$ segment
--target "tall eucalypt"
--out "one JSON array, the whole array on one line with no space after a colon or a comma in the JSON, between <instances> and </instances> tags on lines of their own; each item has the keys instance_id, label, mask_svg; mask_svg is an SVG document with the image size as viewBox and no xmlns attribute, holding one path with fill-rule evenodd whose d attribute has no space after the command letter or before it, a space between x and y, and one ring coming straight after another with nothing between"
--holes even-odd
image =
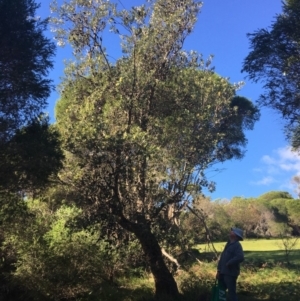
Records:
<instances>
[{"instance_id":1,"label":"tall eucalypt","mask_svg":"<svg viewBox=\"0 0 300 301\"><path fill-rule=\"evenodd\" d=\"M201 55L193 51L187 52L182 49L185 39L192 31L202 4L198 1L190 0L175 1L171 0L148 1L143 5L126 9L118 2L95 0L73 0L52 6L53 13L52 24L59 44L69 44L73 47L74 59L66 68L64 80L61 84L61 97L56 107L57 126L60 130L67 156L61 180L77 188L81 196L80 204L90 221L114 216L116 222L125 229L135 234L140 242L154 277L157 296L166 295L175 296L179 295L177 286L163 259L160 242L152 230L163 217L171 224L179 213L205 186L212 189L214 185L205 178L204 170L213 164L234 158L241 158L246 141L243 130L250 129L258 118L258 109L245 98L235 96L236 87L210 69L210 59L204 60ZM121 37L120 44L122 52L118 59L112 59L116 51L108 47L117 37Z\"/></svg>"}]
</instances>

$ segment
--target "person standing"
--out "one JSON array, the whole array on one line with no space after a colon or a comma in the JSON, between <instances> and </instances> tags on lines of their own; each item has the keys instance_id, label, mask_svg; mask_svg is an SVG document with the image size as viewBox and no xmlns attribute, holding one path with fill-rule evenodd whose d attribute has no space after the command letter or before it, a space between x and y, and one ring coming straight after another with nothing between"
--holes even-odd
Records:
<instances>
[{"instance_id":1,"label":"person standing","mask_svg":"<svg viewBox=\"0 0 300 301\"><path fill-rule=\"evenodd\" d=\"M217 270L216 278L218 279L220 285L224 288L228 290L228 294L230 301L238 301L236 291L236 286L237 278L240 273L240 264L244 259L244 255L242 247L240 241L244 240L243 239L243 230L236 228L231 228L229 236L229 240L225 246L218 263Z\"/></svg>"}]
</instances>

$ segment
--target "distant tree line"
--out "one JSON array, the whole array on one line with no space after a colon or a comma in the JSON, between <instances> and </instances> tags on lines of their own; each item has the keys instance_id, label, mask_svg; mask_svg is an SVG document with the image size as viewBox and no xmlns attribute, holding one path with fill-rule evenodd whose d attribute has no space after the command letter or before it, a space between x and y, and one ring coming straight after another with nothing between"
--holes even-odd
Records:
<instances>
[{"instance_id":1,"label":"distant tree line","mask_svg":"<svg viewBox=\"0 0 300 301\"><path fill-rule=\"evenodd\" d=\"M247 238L274 238L282 236L300 236L300 200L293 198L289 193L280 191L272 191L262 195L257 198L249 198L235 197L230 200L221 200L211 201L205 197L201 197L196 200L194 204L194 209L200 211L209 229L211 237L214 241L222 241L227 239L229 228L235 226L242 228ZM186 212L181 217L182 227L187 230L186 234L190 233L193 243L205 241L207 235L197 217L192 212ZM193 229L195 231L188 231Z\"/></svg>"}]
</instances>

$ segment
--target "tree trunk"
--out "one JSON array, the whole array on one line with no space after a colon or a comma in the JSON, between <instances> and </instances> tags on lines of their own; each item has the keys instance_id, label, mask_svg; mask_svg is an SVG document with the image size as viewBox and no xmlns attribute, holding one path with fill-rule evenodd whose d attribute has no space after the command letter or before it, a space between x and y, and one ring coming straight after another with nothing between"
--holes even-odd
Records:
<instances>
[{"instance_id":1,"label":"tree trunk","mask_svg":"<svg viewBox=\"0 0 300 301\"><path fill-rule=\"evenodd\" d=\"M121 220L120 225L127 230L134 233L141 244L141 245L154 278L155 284L155 293L156 297L169 296L175 299L179 296L178 288L175 280L173 276L168 269L164 261L162 252L158 242L155 236L151 231L150 227L146 224L133 224L128 221Z\"/></svg>"},{"instance_id":2,"label":"tree trunk","mask_svg":"<svg viewBox=\"0 0 300 301\"><path fill-rule=\"evenodd\" d=\"M287 225L292 228L292 235L295 236L300 236L300 227L296 224L289 222L287 222Z\"/></svg>"},{"instance_id":3,"label":"tree trunk","mask_svg":"<svg viewBox=\"0 0 300 301\"><path fill-rule=\"evenodd\" d=\"M156 296L167 295L178 297L179 294L176 282L175 282L174 278L168 269L164 261L162 252L160 247L155 237L151 231L147 229L148 230L143 229L142 231L137 231L140 233L135 233L142 246L143 250L145 254L155 281L155 290Z\"/></svg>"}]
</instances>

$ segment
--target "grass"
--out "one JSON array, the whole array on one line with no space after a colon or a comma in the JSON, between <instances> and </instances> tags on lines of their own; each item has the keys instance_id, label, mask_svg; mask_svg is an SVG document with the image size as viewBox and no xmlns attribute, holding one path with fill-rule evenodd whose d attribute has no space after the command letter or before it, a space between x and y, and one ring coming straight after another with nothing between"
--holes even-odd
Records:
<instances>
[{"instance_id":1,"label":"grass","mask_svg":"<svg viewBox=\"0 0 300 301\"><path fill-rule=\"evenodd\" d=\"M300 242L298 241L294 248L290 252L288 260L285 253L285 249L281 239L262 239L258 240L244 240L242 244L245 254L245 260L241 267L241 274L238 280L239 301L246 301L270 300L274 301L296 301L300 300L300 288L298 284L300 277ZM205 259L212 258L211 249L204 245L197 245L196 247L200 253L200 257ZM221 252L225 245L225 242L214 243L214 245L218 252ZM214 268L213 263L211 263L211 268Z\"/></svg>"},{"instance_id":2,"label":"grass","mask_svg":"<svg viewBox=\"0 0 300 301\"><path fill-rule=\"evenodd\" d=\"M253 240L246 240L241 242L243 249L245 253L245 262L254 261L271 262L286 262L287 260L283 243L281 239L257 239ZM300 265L300 240L298 240L294 248L290 252L289 257L289 261L293 264ZM195 247L200 253L205 254L209 257L212 251L211 247L208 247L207 244L200 244ZM217 251L221 252L225 246L225 242L218 242L214 244Z\"/></svg>"},{"instance_id":3,"label":"grass","mask_svg":"<svg viewBox=\"0 0 300 301\"><path fill-rule=\"evenodd\" d=\"M281 239L253 239L249 240L241 241L244 251L273 251L284 250L283 244ZM197 249L203 252L207 252L211 250L211 248L207 248L207 244L200 244L196 246ZM218 243L214 243L215 248L219 251L222 251L225 245L225 242L216 242ZM296 249L300 250L300 240L298 240L296 245L295 248Z\"/></svg>"},{"instance_id":4,"label":"grass","mask_svg":"<svg viewBox=\"0 0 300 301\"><path fill-rule=\"evenodd\" d=\"M241 267L241 273L237 285L239 301L300 301L300 287L298 284L300 280L300 242L290 255L290 265L285 262L284 248L280 239L274 240L267 240L246 240L242 242L243 248L245 252L245 261ZM206 245L197 245L196 248L199 251L197 256L200 261L196 261L188 265L184 265L182 270L177 271L175 278L181 293L180 301L210 301L210 291L215 281L216 266L217 262L212 260L212 254ZM105 287L94 293L87 299L81 299L87 301L154 301L154 282L152 276L145 273L144 277L119 279L117 287ZM218 251L222 250L225 244L223 242L214 244ZM165 298L164 301L170 301Z\"/></svg>"}]
</instances>

